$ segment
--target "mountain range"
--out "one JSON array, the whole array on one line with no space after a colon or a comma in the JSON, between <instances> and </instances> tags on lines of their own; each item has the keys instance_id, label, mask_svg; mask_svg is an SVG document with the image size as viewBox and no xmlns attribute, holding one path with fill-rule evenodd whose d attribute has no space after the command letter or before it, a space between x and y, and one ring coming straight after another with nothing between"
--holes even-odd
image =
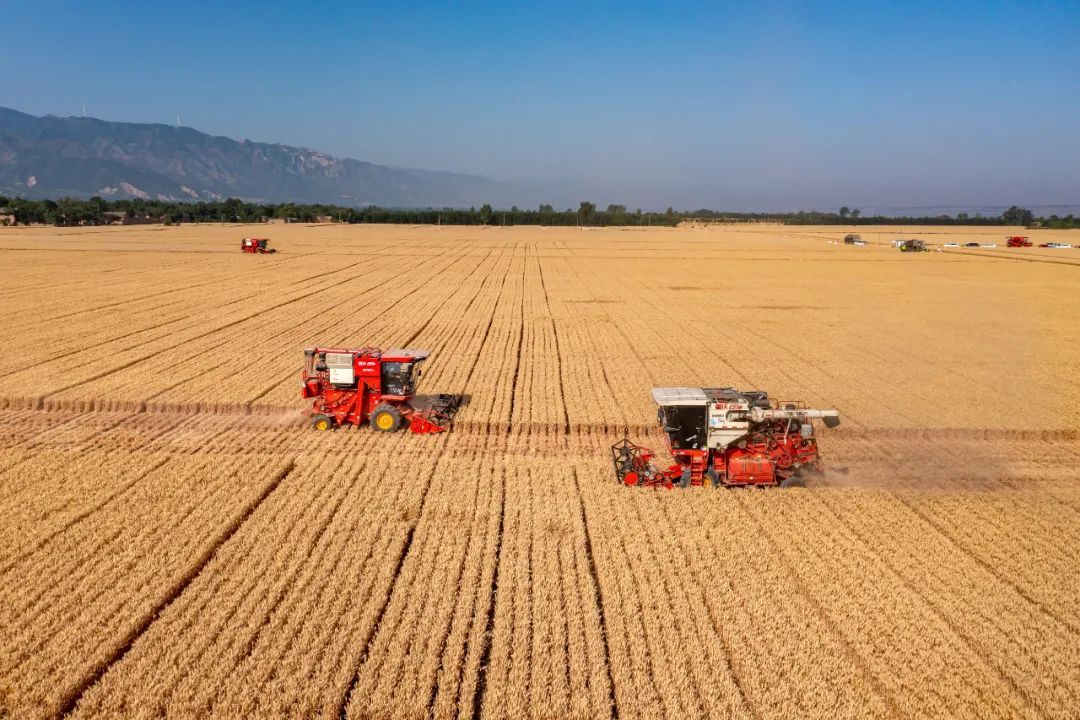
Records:
<instances>
[{"instance_id":1,"label":"mountain range","mask_svg":"<svg viewBox=\"0 0 1080 720\"><path fill-rule=\"evenodd\" d=\"M212 136L187 127L106 121L84 117L34 116L0 106L0 194L33 199L100 196L107 199L136 198L181 201L215 200L230 197L256 202L326 203L350 206L421 207L465 207L491 203L497 207L530 206L538 200L530 189L484 177L457 173L393 168L353 159L341 159L312 149Z\"/></svg>"}]
</instances>

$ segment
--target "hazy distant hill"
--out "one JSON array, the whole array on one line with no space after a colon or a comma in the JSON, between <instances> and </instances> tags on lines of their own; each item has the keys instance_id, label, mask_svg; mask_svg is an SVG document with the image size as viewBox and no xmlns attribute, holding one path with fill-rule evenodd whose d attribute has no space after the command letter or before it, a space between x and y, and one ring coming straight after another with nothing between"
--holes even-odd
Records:
<instances>
[{"instance_id":1,"label":"hazy distant hill","mask_svg":"<svg viewBox=\"0 0 1080 720\"><path fill-rule=\"evenodd\" d=\"M171 200L206 200L230 197L267 202L321 202L341 204L410 207L477 206L488 201L496 206L529 205L536 201L523 188L482 177L455 173L395 169L357 160L336 158L313 150L277 144L259 143L212 136L188 128L157 124L120 123L80 117L38 117L0 107L0 194L30 198L85 197L97 195L110 199L137 197Z\"/></svg>"}]
</instances>

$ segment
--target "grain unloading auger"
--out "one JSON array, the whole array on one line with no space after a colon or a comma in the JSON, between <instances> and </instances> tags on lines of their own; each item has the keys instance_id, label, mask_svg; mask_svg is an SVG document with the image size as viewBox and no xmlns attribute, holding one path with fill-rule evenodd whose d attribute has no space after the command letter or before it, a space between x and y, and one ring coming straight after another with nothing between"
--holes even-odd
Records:
<instances>
[{"instance_id":1,"label":"grain unloading auger","mask_svg":"<svg viewBox=\"0 0 1080 720\"><path fill-rule=\"evenodd\" d=\"M813 429L813 420L822 420L829 429L840 424L837 410L808 408L801 402L774 402L762 391L739 391L733 388L653 388L652 396L658 407L658 419L675 463L665 468L658 465L652 450L625 439L611 447L614 470L619 481L630 486L698 486L708 482L715 486L786 486L799 483L805 471L822 472L823 466Z\"/></svg>"},{"instance_id":2,"label":"grain unloading auger","mask_svg":"<svg viewBox=\"0 0 1080 720\"><path fill-rule=\"evenodd\" d=\"M312 347L304 349L305 361L302 377L302 397L313 400L311 426L318 430L329 430L341 425L369 423L374 430L393 433L407 424L411 432L419 434L442 432L448 428L461 405L462 395L416 396L415 389L421 374L419 366L430 354L427 350L397 349L384 351L374 348L349 349Z\"/></svg>"}]
</instances>

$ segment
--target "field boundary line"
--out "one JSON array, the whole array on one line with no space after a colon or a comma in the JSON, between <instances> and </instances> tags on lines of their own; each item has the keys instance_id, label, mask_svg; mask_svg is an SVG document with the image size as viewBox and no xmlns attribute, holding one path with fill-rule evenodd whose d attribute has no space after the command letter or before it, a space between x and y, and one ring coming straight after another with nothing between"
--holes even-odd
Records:
<instances>
[{"instance_id":1,"label":"field boundary line","mask_svg":"<svg viewBox=\"0 0 1080 720\"><path fill-rule=\"evenodd\" d=\"M109 669L121 661L153 623L186 589L259 507L296 468L295 458L292 458L239 514L229 526L212 542L210 547L198 558L188 571L178 579L151 611L147 612L139 623L122 641L111 657L90 670L75 689L67 693L62 699L59 717L67 717L74 711L78 703L88 690L99 682Z\"/></svg>"}]
</instances>

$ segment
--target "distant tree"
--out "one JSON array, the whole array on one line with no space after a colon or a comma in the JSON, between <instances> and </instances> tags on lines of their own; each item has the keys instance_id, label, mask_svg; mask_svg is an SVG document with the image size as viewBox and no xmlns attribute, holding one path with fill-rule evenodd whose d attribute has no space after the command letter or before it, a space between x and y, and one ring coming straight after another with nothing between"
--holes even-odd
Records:
<instances>
[{"instance_id":1,"label":"distant tree","mask_svg":"<svg viewBox=\"0 0 1080 720\"><path fill-rule=\"evenodd\" d=\"M838 214L841 219L846 219L852 211L847 206L843 206L839 209Z\"/></svg>"},{"instance_id":2,"label":"distant tree","mask_svg":"<svg viewBox=\"0 0 1080 720\"><path fill-rule=\"evenodd\" d=\"M1017 225L1024 226L1031 225L1034 219L1033 213L1029 210L1014 205L1002 214L1001 218L1004 225Z\"/></svg>"},{"instance_id":3,"label":"distant tree","mask_svg":"<svg viewBox=\"0 0 1080 720\"><path fill-rule=\"evenodd\" d=\"M669 206L665 211L665 215L669 217L669 218L674 216L675 214L673 207Z\"/></svg>"},{"instance_id":4,"label":"distant tree","mask_svg":"<svg viewBox=\"0 0 1080 720\"><path fill-rule=\"evenodd\" d=\"M596 205L587 201L581 201L578 211L578 218L581 223L586 223L596 211Z\"/></svg>"},{"instance_id":5,"label":"distant tree","mask_svg":"<svg viewBox=\"0 0 1080 720\"><path fill-rule=\"evenodd\" d=\"M494 215L494 213L491 205L486 203L480 208L479 217L481 224L486 225L490 225Z\"/></svg>"},{"instance_id":6,"label":"distant tree","mask_svg":"<svg viewBox=\"0 0 1080 720\"><path fill-rule=\"evenodd\" d=\"M540 204L538 212L543 213L551 213L555 212L553 206L550 204Z\"/></svg>"},{"instance_id":7,"label":"distant tree","mask_svg":"<svg viewBox=\"0 0 1080 720\"><path fill-rule=\"evenodd\" d=\"M609 204L607 208L606 212L611 215L626 215L626 206L619 204Z\"/></svg>"},{"instance_id":8,"label":"distant tree","mask_svg":"<svg viewBox=\"0 0 1080 720\"><path fill-rule=\"evenodd\" d=\"M857 208L851 210L850 215L852 219L858 219L861 214L861 210Z\"/></svg>"}]
</instances>

